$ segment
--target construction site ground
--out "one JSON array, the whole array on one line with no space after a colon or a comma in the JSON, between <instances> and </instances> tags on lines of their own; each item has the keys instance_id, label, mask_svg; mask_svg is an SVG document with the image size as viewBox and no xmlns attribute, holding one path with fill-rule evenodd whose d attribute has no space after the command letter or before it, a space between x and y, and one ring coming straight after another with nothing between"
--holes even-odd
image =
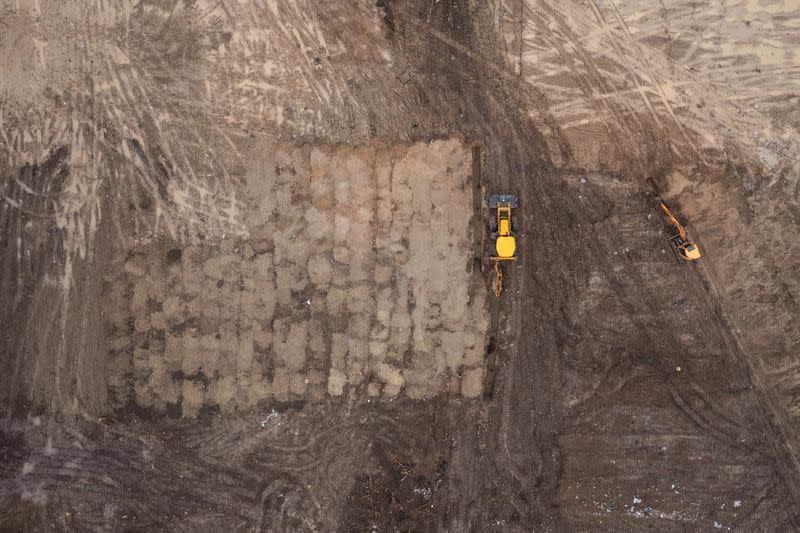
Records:
<instances>
[{"instance_id":1,"label":"construction site ground","mask_svg":"<svg viewBox=\"0 0 800 533\"><path fill-rule=\"evenodd\" d=\"M800 529L800 260L799 55L800 5L779 1L505 0L335 0L0 0L0 516L1 531L787 531ZM504 265L504 291L498 300L492 293L487 197L515 193L518 260ZM668 242L674 233L658 207L658 195L670 203L704 253L697 264L679 259Z\"/></svg>"}]
</instances>

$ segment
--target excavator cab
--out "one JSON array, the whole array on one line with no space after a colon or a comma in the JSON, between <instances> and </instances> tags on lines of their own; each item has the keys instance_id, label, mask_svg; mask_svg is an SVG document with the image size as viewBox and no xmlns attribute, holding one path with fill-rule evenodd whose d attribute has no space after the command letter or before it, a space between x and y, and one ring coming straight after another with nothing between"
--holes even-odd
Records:
<instances>
[{"instance_id":1,"label":"excavator cab","mask_svg":"<svg viewBox=\"0 0 800 533\"><path fill-rule=\"evenodd\" d=\"M663 200L660 200L660 205L665 214L678 233L670 239L678 256L685 260L696 261L700 259L702 255L698 246L695 242L690 239L683 225L677 219Z\"/></svg>"},{"instance_id":2,"label":"excavator cab","mask_svg":"<svg viewBox=\"0 0 800 533\"><path fill-rule=\"evenodd\" d=\"M502 275L501 261L515 261L517 248L511 213L518 205L518 198L513 195L492 195L489 200L489 208L495 210L490 223L491 233L491 243L490 256L495 274L494 292L498 298L502 290Z\"/></svg>"},{"instance_id":3,"label":"excavator cab","mask_svg":"<svg viewBox=\"0 0 800 533\"><path fill-rule=\"evenodd\" d=\"M701 255L699 248L695 243L691 241L682 245L678 245L681 255L686 259L694 261L700 259Z\"/></svg>"},{"instance_id":4,"label":"excavator cab","mask_svg":"<svg viewBox=\"0 0 800 533\"><path fill-rule=\"evenodd\" d=\"M512 233L511 222L511 208L508 203L505 205L497 205L497 236L495 240L495 254L498 258L506 260L514 259L516 250L516 240Z\"/></svg>"}]
</instances>

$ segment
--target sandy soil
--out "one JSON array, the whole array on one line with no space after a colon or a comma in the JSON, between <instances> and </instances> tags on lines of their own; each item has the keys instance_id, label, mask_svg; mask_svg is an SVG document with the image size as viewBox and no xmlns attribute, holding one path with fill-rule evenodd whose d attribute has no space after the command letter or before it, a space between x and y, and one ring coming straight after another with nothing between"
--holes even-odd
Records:
<instances>
[{"instance_id":1,"label":"sandy soil","mask_svg":"<svg viewBox=\"0 0 800 533\"><path fill-rule=\"evenodd\" d=\"M205 243L176 248L169 241L128 249L126 257L111 269L118 274L106 282L110 352L107 366L112 408L168 410L193 418L203 409L225 412L281 401L323 398L325 394L336 396L363 385L370 396L428 398L445 391L474 398L482 395L486 329L485 284L472 278L471 220L472 216L471 151L456 139L428 144L340 148L257 145L251 149L251 163L237 197L245 210L245 238L210 238Z\"/></svg>"},{"instance_id":2,"label":"sandy soil","mask_svg":"<svg viewBox=\"0 0 800 533\"><path fill-rule=\"evenodd\" d=\"M336 1L231 0L62 2L54 0L0 0L0 368L6 385L0 391L0 530L468 531L796 531L800 499L798 361L798 193L797 30L800 7L790 2L511 1ZM500 301L488 296L485 195L500 191L519 194L520 260L506 271L506 291ZM706 254L699 264L680 263L672 254L648 177L676 209Z\"/></svg>"}]
</instances>

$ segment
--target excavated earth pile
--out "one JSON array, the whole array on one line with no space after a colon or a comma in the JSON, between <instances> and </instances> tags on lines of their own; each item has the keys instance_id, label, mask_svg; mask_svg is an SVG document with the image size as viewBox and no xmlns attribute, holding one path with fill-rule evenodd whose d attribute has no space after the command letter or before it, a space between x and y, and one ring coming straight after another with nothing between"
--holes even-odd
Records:
<instances>
[{"instance_id":1,"label":"excavated earth pile","mask_svg":"<svg viewBox=\"0 0 800 533\"><path fill-rule=\"evenodd\" d=\"M0 483L0 530L17 531L713 531L783 531L800 529L800 430L798 400L800 168L798 164L797 25L800 9L790 2L605 1L129 0L104 1L0 0ZM505 289L498 300L491 293L488 195L516 193L519 260L505 267ZM657 207L658 194L673 206L705 254L699 263L680 261L668 245L673 232Z\"/></svg>"}]
</instances>

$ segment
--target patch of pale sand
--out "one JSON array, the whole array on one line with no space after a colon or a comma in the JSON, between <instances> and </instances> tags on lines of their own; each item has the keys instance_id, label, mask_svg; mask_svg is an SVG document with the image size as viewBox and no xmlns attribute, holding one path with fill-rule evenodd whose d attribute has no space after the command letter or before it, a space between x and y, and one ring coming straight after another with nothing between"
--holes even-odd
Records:
<instances>
[{"instance_id":1,"label":"patch of pale sand","mask_svg":"<svg viewBox=\"0 0 800 533\"><path fill-rule=\"evenodd\" d=\"M685 175L679 171L675 170L667 176L667 190L663 193L666 198L676 197L681 194L685 188L691 185L691 183Z\"/></svg>"},{"instance_id":2,"label":"patch of pale sand","mask_svg":"<svg viewBox=\"0 0 800 533\"><path fill-rule=\"evenodd\" d=\"M467 398L479 398L483 392L483 379L486 371L485 367L478 367L465 370L461 382L461 395Z\"/></svg>"},{"instance_id":3,"label":"patch of pale sand","mask_svg":"<svg viewBox=\"0 0 800 533\"><path fill-rule=\"evenodd\" d=\"M288 317L287 318L275 319L273 327L273 349L276 362L290 374L294 374L300 371L304 367L306 356L306 348L308 337L308 323L305 321L296 321Z\"/></svg>"},{"instance_id":4,"label":"patch of pale sand","mask_svg":"<svg viewBox=\"0 0 800 533\"><path fill-rule=\"evenodd\" d=\"M228 411L275 400L337 396L360 386L371 396L425 398L447 391L477 397L483 374L483 349L487 323L483 285L474 286L470 275L472 195L469 149L456 139L427 144L330 148L324 147L261 146L245 176L241 200L247 207L249 240L224 239L211 245L184 246L180 265L164 266L161 254L142 254L126 263L126 278L131 280L134 298L125 305L143 331L155 327L164 333L164 342L138 354L135 387L145 405L162 407L184 394L184 415L195 416L204 403ZM176 369L186 377L202 372L205 380L170 378ZM151 281L158 278L170 280L166 286Z\"/></svg>"},{"instance_id":5,"label":"patch of pale sand","mask_svg":"<svg viewBox=\"0 0 800 533\"><path fill-rule=\"evenodd\" d=\"M204 396L203 384L200 382L185 380L183 383L181 394L181 406L183 415L189 417L195 417L199 412L201 407L203 406Z\"/></svg>"},{"instance_id":6,"label":"patch of pale sand","mask_svg":"<svg viewBox=\"0 0 800 533\"><path fill-rule=\"evenodd\" d=\"M308 265L308 271L311 282L320 290L324 290L330 285L333 273L333 269L331 263L330 258L324 255L316 255L309 258Z\"/></svg>"}]
</instances>

